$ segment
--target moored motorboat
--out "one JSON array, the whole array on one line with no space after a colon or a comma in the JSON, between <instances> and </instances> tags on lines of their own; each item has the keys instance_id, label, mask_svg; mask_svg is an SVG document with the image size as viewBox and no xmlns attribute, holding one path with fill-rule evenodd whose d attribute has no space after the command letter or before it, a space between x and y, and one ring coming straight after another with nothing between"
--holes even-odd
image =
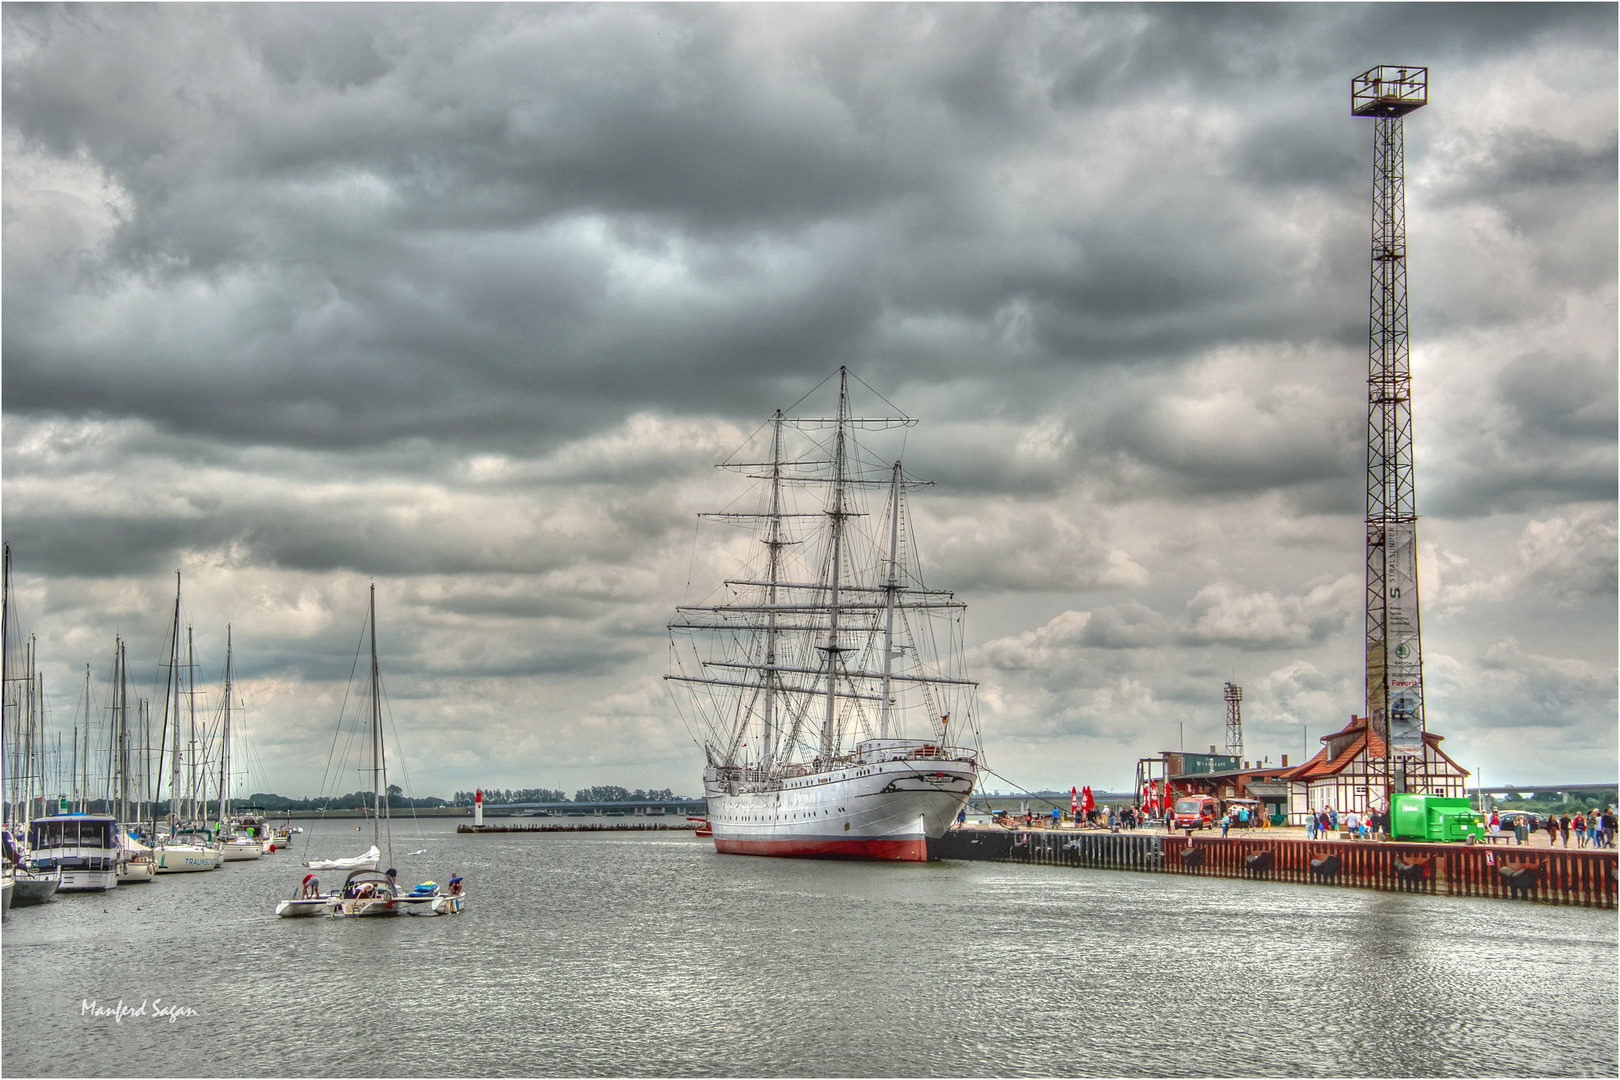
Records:
<instances>
[{"instance_id":1,"label":"moored motorboat","mask_svg":"<svg viewBox=\"0 0 1620 1080\"><path fill-rule=\"evenodd\" d=\"M34 819L29 825L28 841L31 857L27 869L35 874L59 873L58 892L109 890L117 886L116 868L119 852L116 837L119 823L109 815L83 814L67 814Z\"/></svg>"},{"instance_id":2,"label":"moored motorboat","mask_svg":"<svg viewBox=\"0 0 1620 1080\"><path fill-rule=\"evenodd\" d=\"M59 889L62 880L61 871L47 872L35 872L24 869L14 871L14 892L11 906L20 907L46 903L52 901Z\"/></svg>"},{"instance_id":3,"label":"moored motorboat","mask_svg":"<svg viewBox=\"0 0 1620 1080\"><path fill-rule=\"evenodd\" d=\"M264 842L249 836L231 836L222 843L223 861L227 862L259 860L265 852Z\"/></svg>"}]
</instances>

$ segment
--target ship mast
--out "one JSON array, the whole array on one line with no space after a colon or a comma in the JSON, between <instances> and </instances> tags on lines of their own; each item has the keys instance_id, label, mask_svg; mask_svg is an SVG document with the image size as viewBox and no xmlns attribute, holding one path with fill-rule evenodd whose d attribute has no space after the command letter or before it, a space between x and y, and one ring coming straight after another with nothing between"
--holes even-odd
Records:
<instances>
[{"instance_id":1,"label":"ship mast","mask_svg":"<svg viewBox=\"0 0 1620 1080\"><path fill-rule=\"evenodd\" d=\"M885 623L883 647L879 737L886 740L889 736L890 713L892 698L893 632L895 604L898 587L898 548L900 507L901 463L897 460L893 466L891 490L891 522L889 554L889 570L886 588Z\"/></svg>"},{"instance_id":2,"label":"ship mast","mask_svg":"<svg viewBox=\"0 0 1620 1080\"><path fill-rule=\"evenodd\" d=\"M838 644L842 550L844 527L844 501L846 486L846 426L849 418L847 396L847 368L840 366L840 386L833 469L833 502L829 514L831 525L829 620L827 642L823 649L827 656L826 710L821 737L821 758L824 763L831 762L836 746L836 686L838 657L841 650Z\"/></svg>"},{"instance_id":3,"label":"ship mast","mask_svg":"<svg viewBox=\"0 0 1620 1080\"><path fill-rule=\"evenodd\" d=\"M785 414L778 408L773 417L773 439L770 508L768 522L768 536L765 542L768 548L767 603L769 610L766 629L765 668L763 672L764 698L763 723L764 727L761 768L768 771L775 760L777 735L775 712L778 680L777 665L778 589L782 545L781 530L782 428Z\"/></svg>"}]
</instances>

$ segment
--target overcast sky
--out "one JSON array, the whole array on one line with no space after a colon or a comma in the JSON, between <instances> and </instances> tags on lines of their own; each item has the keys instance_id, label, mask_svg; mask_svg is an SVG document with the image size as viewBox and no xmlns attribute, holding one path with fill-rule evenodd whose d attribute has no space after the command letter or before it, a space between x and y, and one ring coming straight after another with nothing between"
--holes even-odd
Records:
<instances>
[{"instance_id":1,"label":"overcast sky","mask_svg":"<svg viewBox=\"0 0 1620 1080\"><path fill-rule=\"evenodd\" d=\"M701 754L677 720L662 679L673 607L734 568L694 539L695 513L728 503L739 480L711 466L841 363L922 422L909 436L907 471L937 483L912 504L929 584L962 596L989 765L1021 787L1126 786L1138 756L1224 742L1223 682L1243 685L1247 757L1292 760L1362 709L1365 396L1373 122L1349 116L1349 78L1378 63L1429 65L1432 103L1406 120L1412 357L1428 720L1450 754L1491 781L1612 780L1616 774L1616 9L1613 4L1374 6L4 5L3 507L22 628L38 635L54 724L73 724L87 663L102 682L122 633L139 694L160 686L177 568L205 674L217 680L228 622L253 751L247 789L316 794L374 579L384 677L414 795L487 785L700 788Z\"/></svg>"}]
</instances>

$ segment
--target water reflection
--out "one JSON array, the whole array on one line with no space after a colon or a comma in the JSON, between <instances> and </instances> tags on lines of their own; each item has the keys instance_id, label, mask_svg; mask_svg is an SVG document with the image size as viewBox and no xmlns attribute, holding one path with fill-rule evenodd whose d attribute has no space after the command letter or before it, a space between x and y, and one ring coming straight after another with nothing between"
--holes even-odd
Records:
<instances>
[{"instance_id":1,"label":"water reflection","mask_svg":"<svg viewBox=\"0 0 1620 1080\"><path fill-rule=\"evenodd\" d=\"M3 1066L6 1074L545 1075L1590 1075L1616 1072L1616 916L1612 913L1485 901L1047 867L958 863L894 866L721 857L686 835L645 834L460 837L432 823L421 858L400 861L403 881L463 872L472 895L467 913L454 919L274 920L274 901L297 884L297 864L280 856L13 914L4 930ZM80 1019L83 999L135 1002L158 997L200 1012L173 1025Z\"/></svg>"}]
</instances>

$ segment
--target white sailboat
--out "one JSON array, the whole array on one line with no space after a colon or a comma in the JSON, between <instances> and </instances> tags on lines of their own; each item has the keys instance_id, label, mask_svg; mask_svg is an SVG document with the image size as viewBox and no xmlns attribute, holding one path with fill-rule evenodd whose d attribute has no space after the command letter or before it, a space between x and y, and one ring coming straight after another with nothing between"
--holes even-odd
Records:
<instances>
[{"instance_id":1,"label":"white sailboat","mask_svg":"<svg viewBox=\"0 0 1620 1080\"><path fill-rule=\"evenodd\" d=\"M194 773L196 768L195 686L190 683L185 691L181 690L178 641L181 622L181 576L176 572L177 586L165 696L165 711L159 751L159 766L161 770L165 749L173 742L169 758L169 808L166 834L158 836L157 823L152 822L152 834L157 841L153 846L156 874L202 872L216 869L224 863L224 849L205 829L195 824L196 810ZM183 691L191 703L189 744L192 749L189 765L192 781L188 785L188 798L181 798L181 768L182 764L180 698ZM195 663L188 646L188 670L194 675ZM180 811L184 802L188 812L183 818Z\"/></svg>"},{"instance_id":2,"label":"white sailboat","mask_svg":"<svg viewBox=\"0 0 1620 1080\"><path fill-rule=\"evenodd\" d=\"M680 606L671 625L671 684L688 691L683 719L706 751L705 789L715 848L721 853L904 860L926 860L928 838L941 836L973 790L978 776L977 751L960 740L974 738L971 707L975 685L962 671L962 618L965 608L951 593L925 588L904 497L918 483L905 476L900 462L872 457L857 434L912 426L906 416L858 417L851 413L847 370L840 367L835 417L788 417L779 409L760 431L770 445L742 452L723 465L756 481L758 499L752 509L703 516L750 528L759 543L746 567L701 604ZM867 493L887 490L888 507L881 517L867 513Z\"/></svg>"},{"instance_id":3,"label":"white sailboat","mask_svg":"<svg viewBox=\"0 0 1620 1080\"><path fill-rule=\"evenodd\" d=\"M306 861L311 873L306 875L297 896L279 903L275 912L282 917L302 917L324 913L339 917L374 917L413 913L450 914L460 912L465 901L457 878L453 895L441 895L435 885L430 889L418 886L407 894L396 881L393 869L381 874L376 870L385 848L391 865L394 861L388 800L387 758L382 728L382 700L376 638L375 584L371 586L368 611L370 645L368 747L372 777L372 845L366 853L358 857ZM328 893L321 893L315 871L346 872L344 886Z\"/></svg>"},{"instance_id":4,"label":"white sailboat","mask_svg":"<svg viewBox=\"0 0 1620 1080\"><path fill-rule=\"evenodd\" d=\"M119 834L120 854L116 869L117 880L119 885L149 882L155 877L157 870L156 862L152 849L131 836L127 830L121 828Z\"/></svg>"},{"instance_id":5,"label":"white sailboat","mask_svg":"<svg viewBox=\"0 0 1620 1080\"><path fill-rule=\"evenodd\" d=\"M220 824L220 841L225 862L257 861L271 848L268 838L255 834L261 831L256 822L249 828L242 822L243 831L238 831L238 824L233 817L230 798L230 766L232 745L231 714L234 694L233 681L233 641L231 627L227 625L227 649L223 680L223 697L220 724L220 740L221 746L217 819Z\"/></svg>"}]
</instances>

